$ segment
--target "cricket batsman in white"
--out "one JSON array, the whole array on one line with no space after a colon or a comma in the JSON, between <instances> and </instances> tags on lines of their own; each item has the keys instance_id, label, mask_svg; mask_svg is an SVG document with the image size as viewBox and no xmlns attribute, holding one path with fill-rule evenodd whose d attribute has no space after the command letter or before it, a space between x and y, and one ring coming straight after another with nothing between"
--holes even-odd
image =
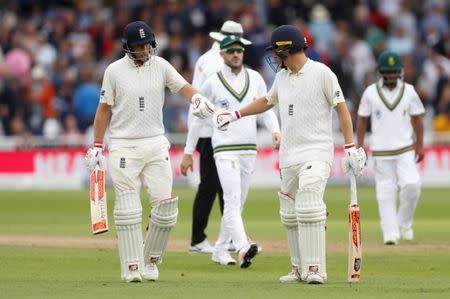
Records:
<instances>
[{"instance_id":1,"label":"cricket batsman in white","mask_svg":"<svg viewBox=\"0 0 450 299\"><path fill-rule=\"evenodd\" d=\"M241 268L246 268L251 265L251 261L258 252L258 246L254 243L249 242L245 230L243 221L241 216L247 196L256 157L257 117L253 116L227 126L226 132L215 126L212 137L212 142L215 162L224 194L224 208L218 240L216 242L212 256L213 261L222 265L233 265L237 262L231 257L228 251L231 239L238 255L238 261ZM244 43L239 36L230 35L225 37L220 43L220 53L224 62L220 70L205 81L201 88L201 93L210 99L215 106L215 110L226 109L236 110L267 94L267 87L261 75L255 71L243 66L244 48ZM265 125L272 134L272 139L274 146L278 147L280 140L280 131L278 121L273 111L268 111L261 115ZM221 111L217 117L223 117Z\"/></svg>"},{"instance_id":2,"label":"cricket batsman in white","mask_svg":"<svg viewBox=\"0 0 450 299\"><path fill-rule=\"evenodd\" d=\"M241 109L230 112L223 112L216 116L216 127L226 129L232 122L247 116L264 112L279 104L281 123L281 145L280 149L281 189L279 193L281 222L285 225L291 258L292 270L288 275L280 277L280 282L287 283L305 281L310 284L323 284L327 279L326 266L325 227L326 217L326 207L323 197L333 158L332 119L332 108L336 109L345 141L345 157L343 161L344 171L351 171L356 175L360 175L365 164L366 156L363 149L356 149L353 140L353 130L350 115L347 109L342 92L335 74L325 65L308 59L304 52L307 46L304 36L295 26L283 25L274 30L271 37L270 46L266 49L272 52L277 66L281 67L270 90L267 95L256 100Z\"/></svg>"},{"instance_id":3,"label":"cricket batsman in white","mask_svg":"<svg viewBox=\"0 0 450 299\"><path fill-rule=\"evenodd\" d=\"M110 140L109 147L109 165L116 196L114 208L114 218L117 234L122 280L126 282L139 282L143 280L158 281L159 275L157 264L161 259L169 239L169 235L177 220L177 197L172 195L172 174L169 156L169 142L164 135L164 128L162 120L162 112L164 101L164 91L166 87L172 92L180 93L193 104L194 115L205 119L213 113L213 105L195 89L165 60L155 55L156 43L154 35L147 24L141 21L136 21L127 25L124 30L123 41L125 56L109 65L104 74L100 100L94 122L94 146L87 151L86 160L89 170L93 171L97 163L104 171L106 166L102 142L107 128L109 127ZM151 212L147 234L144 243L142 233L142 208L140 198L141 184L146 189L151 199Z\"/></svg>"},{"instance_id":4,"label":"cricket batsman in white","mask_svg":"<svg viewBox=\"0 0 450 299\"><path fill-rule=\"evenodd\" d=\"M385 51L378 58L379 81L367 87L362 96L358 112L358 118L357 133L359 146L364 146L364 139L369 117L371 117L371 128L372 132L370 147L374 161L376 192L384 244L389 245L397 245L400 239L407 240L412 240L414 236L412 226L413 220L421 189L421 182L416 163L420 162L423 157L423 116L425 109L413 86L403 81L403 64L398 53L390 51ZM399 206L397 210L397 194L399 190Z\"/></svg>"}]
</instances>

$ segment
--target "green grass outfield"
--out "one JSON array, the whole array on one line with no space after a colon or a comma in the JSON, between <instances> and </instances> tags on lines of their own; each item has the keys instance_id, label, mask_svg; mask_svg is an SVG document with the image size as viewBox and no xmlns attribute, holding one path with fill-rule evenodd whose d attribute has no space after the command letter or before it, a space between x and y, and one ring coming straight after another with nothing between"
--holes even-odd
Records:
<instances>
[{"instance_id":1,"label":"green grass outfield","mask_svg":"<svg viewBox=\"0 0 450 299\"><path fill-rule=\"evenodd\" d=\"M359 188L363 236L363 257L362 280L357 286L346 283L347 260L346 252L348 188L329 187L325 196L329 214L327 225L327 250L328 282L324 285L308 285L304 284L284 285L278 283L278 277L288 272L289 266L284 230L279 221L276 190L251 190L244 214L244 220L248 234L263 246L264 253L256 257L252 266L247 269L241 269L237 266L220 266L212 263L208 255L189 255L187 251L191 227L191 210L194 191L189 189L178 189L173 193L180 196L180 210L178 223L173 233L164 262L160 267L160 280L155 283L126 284L120 282L118 255L114 245L114 226L112 221L113 191L108 192L111 231L100 236L92 236L90 231L88 191L60 191L0 192L0 298L212 298L360 298L450 298L450 189L424 189L415 220L415 240L393 247L383 246L379 227L374 188ZM207 233L212 241L217 236L219 224L218 210L215 204ZM144 212L148 215L148 206L143 198ZM72 247L71 239L77 240Z\"/></svg>"}]
</instances>

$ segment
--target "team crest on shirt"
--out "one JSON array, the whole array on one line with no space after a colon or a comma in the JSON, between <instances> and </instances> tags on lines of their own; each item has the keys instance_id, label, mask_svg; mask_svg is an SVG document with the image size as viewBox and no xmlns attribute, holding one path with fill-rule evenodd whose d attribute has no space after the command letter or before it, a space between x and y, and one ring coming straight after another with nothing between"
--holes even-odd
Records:
<instances>
[{"instance_id":1,"label":"team crest on shirt","mask_svg":"<svg viewBox=\"0 0 450 299\"><path fill-rule=\"evenodd\" d=\"M375 114L374 112L376 118L379 119L381 118L381 111L379 110L375 110Z\"/></svg>"},{"instance_id":2,"label":"team crest on shirt","mask_svg":"<svg viewBox=\"0 0 450 299\"><path fill-rule=\"evenodd\" d=\"M229 101L226 99L222 99L218 101L221 108L228 110L229 108Z\"/></svg>"}]
</instances>

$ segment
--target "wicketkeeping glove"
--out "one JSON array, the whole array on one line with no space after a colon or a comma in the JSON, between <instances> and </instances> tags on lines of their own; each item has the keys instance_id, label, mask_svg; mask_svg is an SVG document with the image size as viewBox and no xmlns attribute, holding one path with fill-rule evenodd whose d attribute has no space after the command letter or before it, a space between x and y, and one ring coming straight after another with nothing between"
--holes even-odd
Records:
<instances>
[{"instance_id":1,"label":"wicketkeeping glove","mask_svg":"<svg viewBox=\"0 0 450 299\"><path fill-rule=\"evenodd\" d=\"M202 119L208 118L210 116L214 113L214 105L205 97L200 94L196 94L191 98L191 103L193 107L193 115Z\"/></svg>"},{"instance_id":2,"label":"wicketkeeping glove","mask_svg":"<svg viewBox=\"0 0 450 299\"><path fill-rule=\"evenodd\" d=\"M353 144L348 144L344 146L345 155L342 160L342 165L344 173L345 173L351 170L355 176L360 176L366 164L367 157L365 152L362 147L356 149L355 145Z\"/></svg>"},{"instance_id":3,"label":"wicketkeeping glove","mask_svg":"<svg viewBox=\"0 0 450 299\"><path fill-rule=\"evenodd\" d=\"M93 148L89 148L87 152L85 157L86 163L86 165L90 173L94 171L97 164L98 164L101 170L106 170L106 160L103 154L102 153L102 143L95 142Z\"/></svg>"},{"instance_id":4,"label":"wicketkeeping glove","mask_svg":"<svg viewBox=\"0 0 450 299\"><path fill-rule=\"evenodd\" d=\"M227 110L220 110L215 113L214 118L214 123L216 127L220 130L225 131L227 130L230 123L240 118L241 118L241 116L238 110L231 112Z\"/></svg>"}]
</instances>

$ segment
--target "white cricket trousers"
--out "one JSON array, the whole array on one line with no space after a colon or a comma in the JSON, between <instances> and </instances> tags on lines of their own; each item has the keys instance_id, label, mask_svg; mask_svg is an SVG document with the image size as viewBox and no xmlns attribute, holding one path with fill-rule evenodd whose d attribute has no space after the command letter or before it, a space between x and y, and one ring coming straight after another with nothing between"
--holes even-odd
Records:
<instances>
[{"instance_id":1,"label":"white cricket trousers","mask_svg":"<svg viewBox=\"0 0 450 299\"><path fill-rule=\"evenodd\" d=\"M391 159L374 158L376 193L380 217L380 224L383 234L384 242L392 240L398 240L400 237L400 229L408 230L412 228L413 218L420 195L421 181L415 161L415 155L414 151L410 151ZM399 205L397 210L397 193L399 190Z\"/></svg>"},{"instance_id":2,"label":"white cricket trousers","mask_svg":"<svg viewBox=\"0 0 450 299\"><path fill-rule=\"evenodd\" d=\"M244 247L249 245L248 239L245 230L241 214L247 197L256 158L256 154L231 154L227 153L222 155L218 154L215 155L215 161L220 181L223 191L224 207L218 240L216 241L215 248L215 252L227 251L231 240L232 240L237 252Z\"/></svg>"},{"instance_id":3,"label":"white cricket trousers","mask_svg":"<svg viewBox=\"0 0 450 299\"><path fill-rule=\"evenodd\" d=\"M151 205L154 206L161 200L166 199L171 197L173 178L169 152L170 144L166 137L162 136L153 137L152 143L140 146L132 147L122 147L109 151L109 166L116 194L133 191L139 193L142 184L147 191L151 199Z\"/></svg>"}]
</instances>

